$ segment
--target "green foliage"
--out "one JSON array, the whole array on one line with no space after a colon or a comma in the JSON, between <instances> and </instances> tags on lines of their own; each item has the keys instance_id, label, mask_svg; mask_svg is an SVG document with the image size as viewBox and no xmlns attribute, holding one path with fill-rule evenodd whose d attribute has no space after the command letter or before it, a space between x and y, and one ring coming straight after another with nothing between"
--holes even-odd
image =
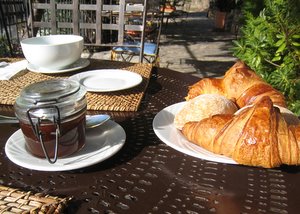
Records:
<instances>
[{"instance_id":1,"label":"green foliage","mask_svg":"<svg viewBox=\"0 0 300 214\"><path fill-rule=\"evenodd\" d=\"M243 0L242 5L242 9L244 13L250 13L254 15L254 16L258 16L260 12L261 11L262 11L265 6L264 1L260 0Z\"/></svg>"},{"instance_id":2,"label":"green foliage","mask_svg":"<svg viewBox=\"0 0 300 214\"><path fill-rule=\"evenodd\" d=\"M234 46L233 51L234 55L245 62L263 78L274 87L282 92L286 96L288 103L290 109L299 115L300 115L300 34L300 17L299 13L300 9L300 1L296 0L265 0L264 2L265 8L260 11L259 15L255 15L255 11L244 9L245 19L245 23L241 30L241 36L238 40L234 41Z\"/></svg>"}]
</instances>

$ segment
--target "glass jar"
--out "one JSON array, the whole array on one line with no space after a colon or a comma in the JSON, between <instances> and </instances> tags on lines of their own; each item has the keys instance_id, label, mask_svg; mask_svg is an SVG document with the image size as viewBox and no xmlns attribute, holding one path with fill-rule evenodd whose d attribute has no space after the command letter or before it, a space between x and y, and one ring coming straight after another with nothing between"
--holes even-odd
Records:
<instances>
[{"instance_id":1,"label":"glass jar","mask_svg":"<svg viewBox=\"0 0 300 214\"><path fill-rule=\"evenodd\" d=\"M85 144L86 106L87 108L87 103L85 95L87 91L78 82L70 80L60 79L53 79L34 83L24 88L17 99L14 106L16 115L19 120L21 129L25 138L26 149L35 156L45 158L51 163L55 163L58 157L62 157L70 155L82 148Z\"/></svg>"}]
</instances>

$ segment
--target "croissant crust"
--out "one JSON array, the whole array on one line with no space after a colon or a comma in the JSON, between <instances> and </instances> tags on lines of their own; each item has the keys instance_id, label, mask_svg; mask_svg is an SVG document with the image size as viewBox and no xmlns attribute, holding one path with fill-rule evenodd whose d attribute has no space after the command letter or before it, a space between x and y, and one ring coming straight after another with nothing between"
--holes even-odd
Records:
<instances>
[{"instance_id":1,"label":"croissant crust","mask_svg":"<svg viewBox=\"0 0 300 214\"><path fill-rule=\"evenodd\" d=\"M265 96L260 99L252 106L245 109L236 115L215 115L209 118L204 119L198 122L190 122L185 124L182 130L183 135L192 142L214 153L224 155L230 157L238 163L253 166L259 166L267 168L277 167L283 164L294 165L300 164L299 145L300 147L300 126L288 126L278 108L273 106L273 103L269 97Z\"/></svg>"},{"instance_id":2,"label":"croissant crust","mask_svg":"<svg viewBox=\"0 0 300 214\"><path fill-rule=\"evenodd\" d=\"M247 105L252 105L255 101L263 96L269 96L274 104L279 106L286 107L286 102L283 94L278 91L268 84L263 80L252 70L244 63L242 61L238 61L225 73L224 77L220 79L210 78L205 78L199 81L193 85L189 87L189 91L186 100L189 100L201 94L208 94L206 93L214 94L214 93L222 95L232 100L236 100L238 107L241 108Z\"/></svg>"},{"instance_id":3,"label":"croissant crust","mask_svg":"<svg viewBox=\"0 0 300 214\"><path fill-rule=\"evenodd\" d=\"M226 73L224 77L220 79L206 78L201 80L190 87L186 100L190 100L202 94L218 94L234 101L240 110L233 115L223 114L219 114L197 121L185 123L182 129L183 135L190 141L214 153L230 157L239 164L269 168L277 167L284 164L289 165L300 165L300 126L299 119L286 108L286 102L284 96L270 85L263 81L258 75L242 62L238 60Z\"/></svg>"}]
</instances>

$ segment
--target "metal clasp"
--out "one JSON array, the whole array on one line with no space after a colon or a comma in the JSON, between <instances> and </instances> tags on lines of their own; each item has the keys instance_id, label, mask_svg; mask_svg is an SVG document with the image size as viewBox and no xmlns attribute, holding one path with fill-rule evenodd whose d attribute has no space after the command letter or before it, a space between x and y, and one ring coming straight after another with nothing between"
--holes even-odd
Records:
<instances>
[{"instance_id":1,"label":"metal clasp","mask_svg":"<svg viewBox=\"0 0 300 214\"><path fill-rule=\"evenodd\" d=\"M60 133L60 127L61 121L60 116L60 112L58 107L54 105L50 105L52 106L38 107L33 107L27 110L27 116L29 120L34 134L41 144L44 154L49 163L53 164L57 161L58 153L58 148ZM47 150L45 146L43 138L43 134L41 130L40 129L41 123L43 119L43 118L38 117L36 118L32 118L32 112L41 109L54 109L55 112L56 110L56 117L54 114L52 122L56 126L55 135L55 148L54 155L53 159L51 159Z\"/></svg>"}]
</instances>

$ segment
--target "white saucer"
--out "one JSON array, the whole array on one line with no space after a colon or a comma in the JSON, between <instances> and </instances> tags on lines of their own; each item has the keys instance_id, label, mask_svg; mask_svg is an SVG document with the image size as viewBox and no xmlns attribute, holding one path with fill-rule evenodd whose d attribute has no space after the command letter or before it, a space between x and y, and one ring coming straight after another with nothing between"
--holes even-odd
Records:
<instances>
[{"instance_id":1,"label":"white saucer","mask_svg":"<svg viewBox=\"0 0 300 214\"><path fill-rule=\"evenodd\" d=\"M51 164L45 159L35 157L28 152L25 147L25 140L22 133L20 129L11 136L6 143L5 148L5 152L7 156L11 161L20 166L30 169L44 171L60 171L73 170L93 165L102 161L103 161L112 156L121 149L125 142L126 134L123 128L118 124L112 121L108 121L103 125L86 131L86 144L84 148L70 156L65 158L58 158L57 163Z\"/></svg>"},{"instance_id":2,"label":"white saucer","mask_svg":"<svg viewBox=\"0 0 300 214\"><path fill-rule=\"evenodd\" d=\"M63 69L59 70L56 70L41 68L30 63L28 63L27 68L29 70L33 72L40 73L52 74L59 73L64 73L73 71L81 69L87 67L90 63L90 61L88 59L84 58L80 58L79 60Z\"/></svg>"},{"instance_id":3,"label":"white saucer","mask_svg":"<svg viewBox=\"0 0 300 214\"><path fill-rule=\"evenodd\" d=\"M87 91L100 92L109 92L127 89L136 86L142 82L142 77L138 74L130 71L119 69L98 69L100 70L95 70L84 72L79 73L74 75L69 78L73 80L77 81L85 87Z\"/></svg>"}]
</instances>

